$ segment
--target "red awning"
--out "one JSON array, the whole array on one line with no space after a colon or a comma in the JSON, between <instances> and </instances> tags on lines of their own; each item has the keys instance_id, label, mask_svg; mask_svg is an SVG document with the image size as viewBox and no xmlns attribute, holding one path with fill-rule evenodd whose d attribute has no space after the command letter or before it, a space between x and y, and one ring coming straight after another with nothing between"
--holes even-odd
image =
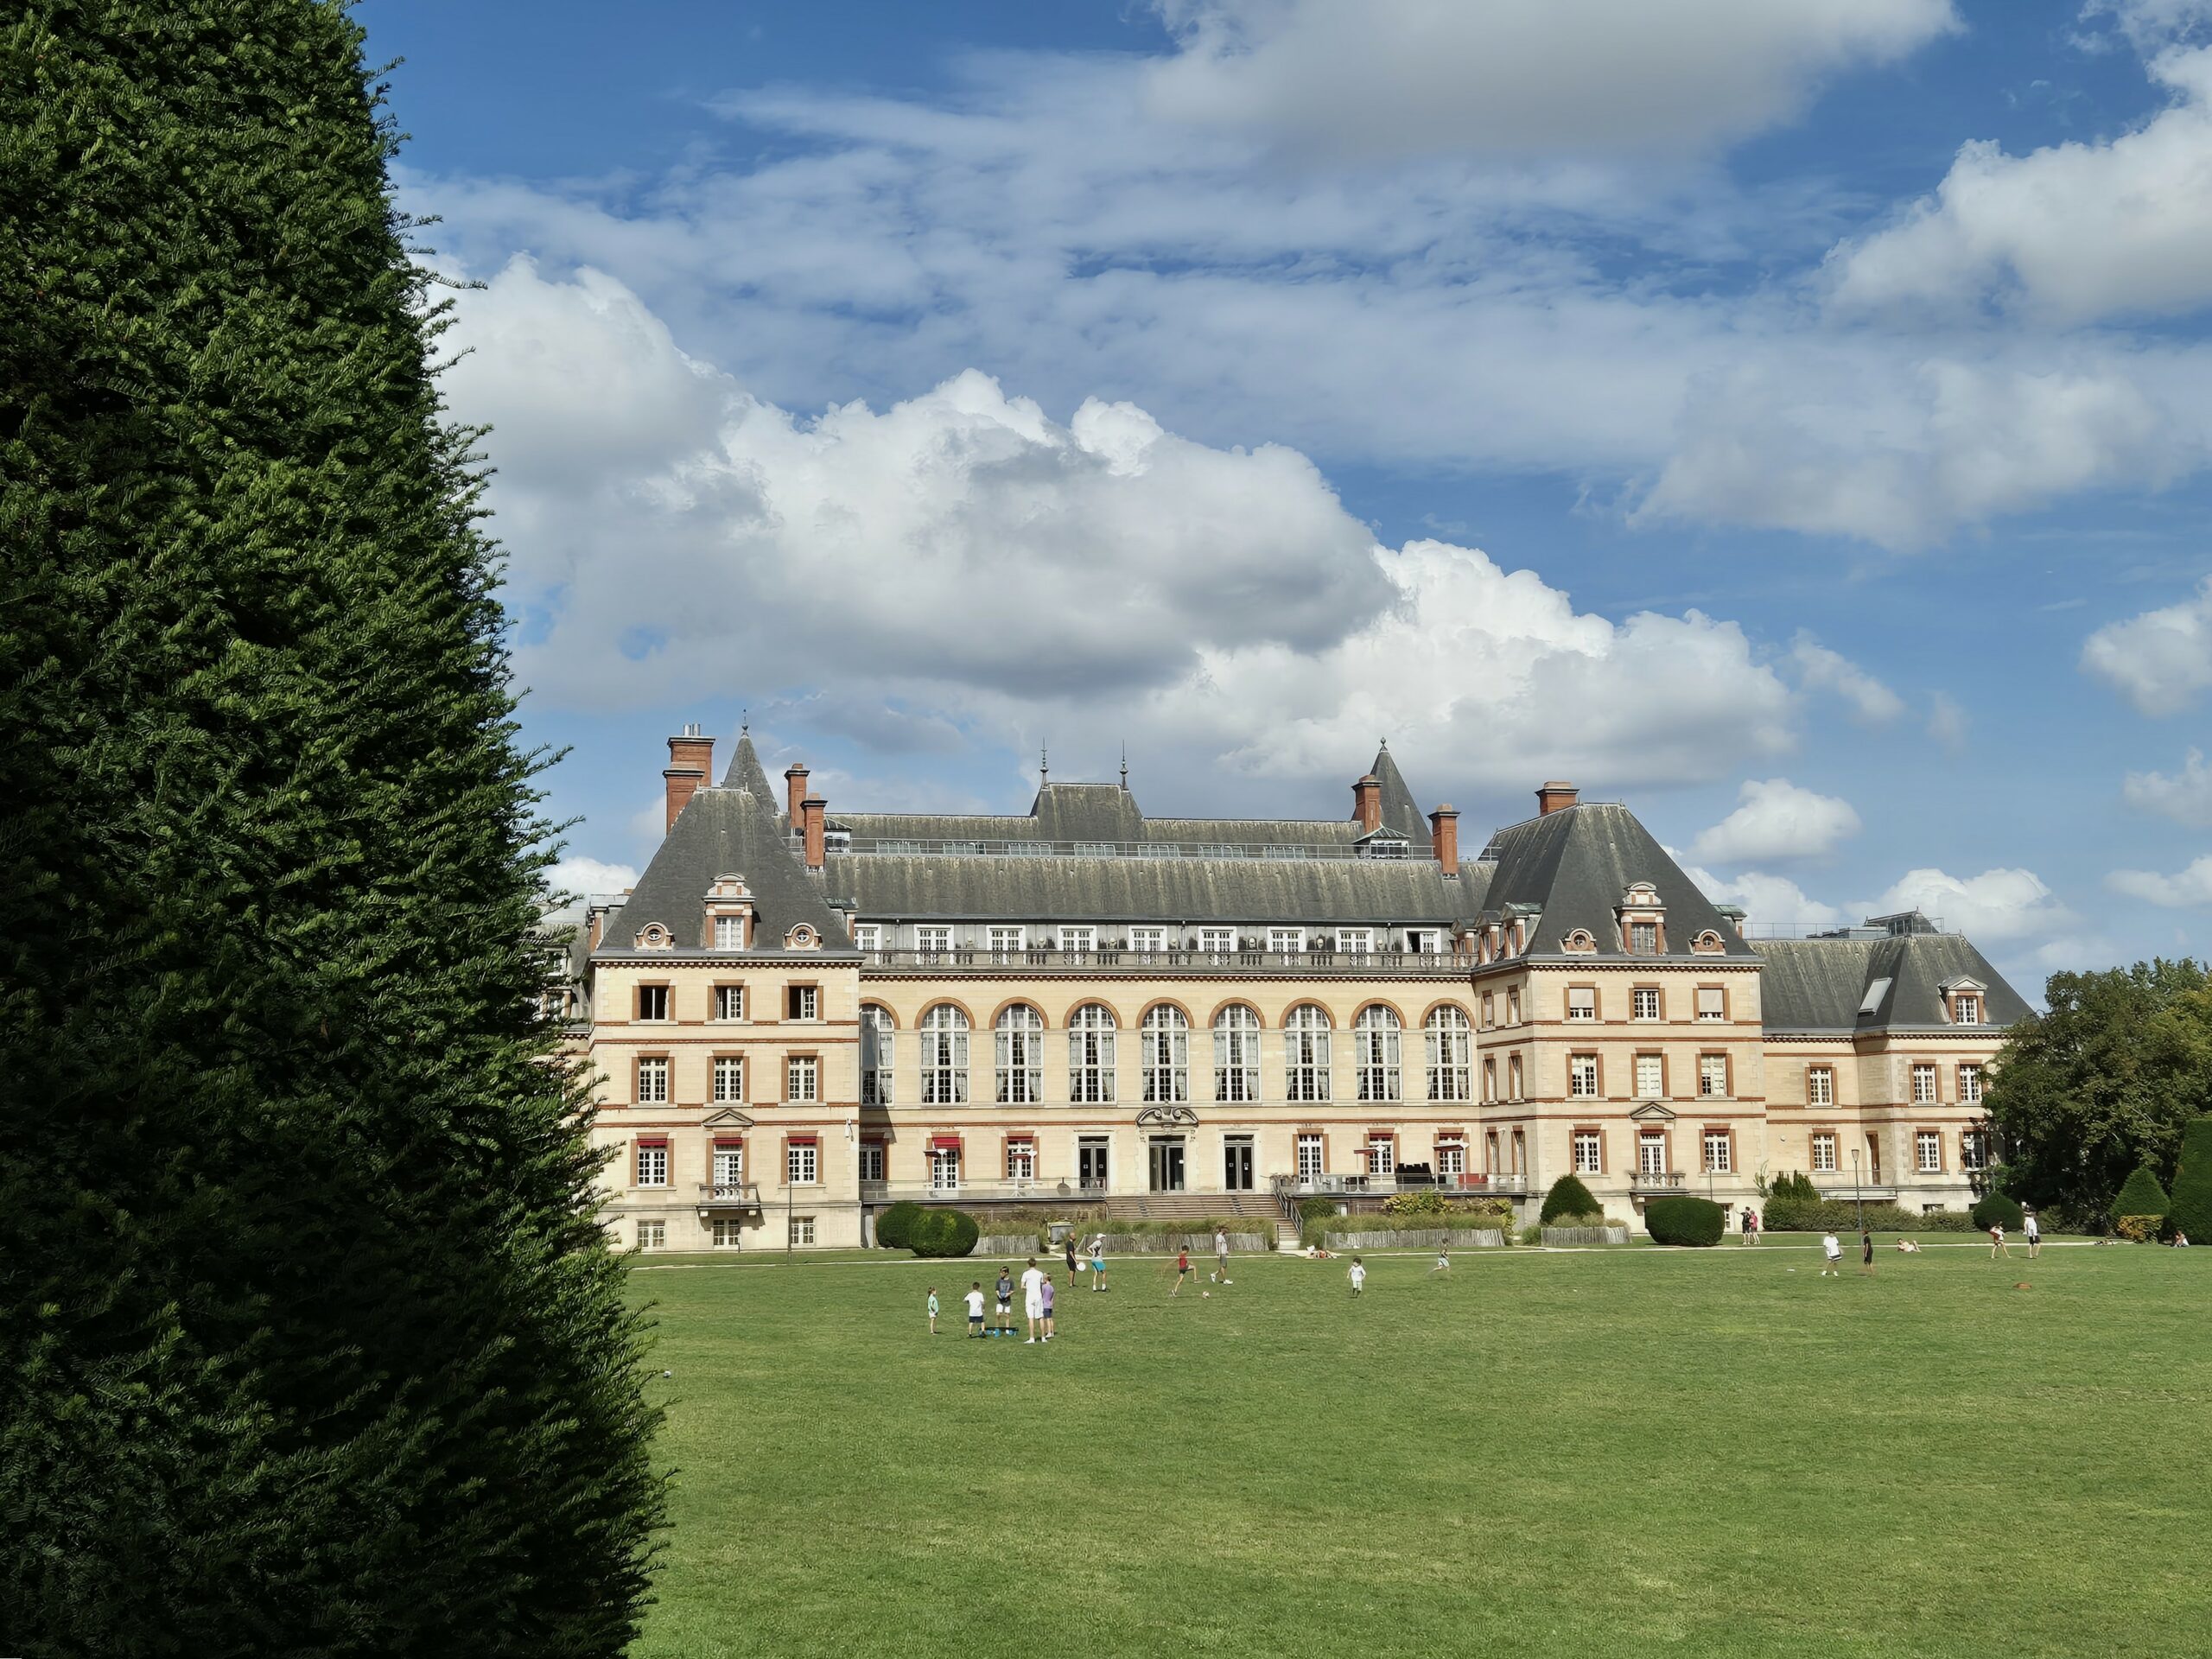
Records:
<instances>
[{"instance_id":1,"label":"red awning","mask_svg":"<svg viewBox=\"0 0 2212 1659\"><path fill-rule=\"evenodd\" d=\"M962 1138L957 1135L939 1135L931 1137L930 1145L932 1149L941 1149L959 1150L962 1146Z\"/></svg>"},{"instance_id":2,"label":"red awning","mask_svg":"<svg viewBox=\"0 0 2212 1659\"><path fill-rule=\"evenodd\" d=\"M810 1133L788 1135L785 1138L788 1145L814 1145L818 1143L818 1135Z\"/></svg>"},{"instance_id":3,"label":"red awning","mask_svg":"<svg viewBox=\"0 0 2212 1659\"><path fill-rule=\"evenodd\" d=\"M646 1135L638 1137L638 1144L641 1146L658 1146L666 1147L669 1143L669 1137L665 1135Z\"/></svg>"}]
</instances>

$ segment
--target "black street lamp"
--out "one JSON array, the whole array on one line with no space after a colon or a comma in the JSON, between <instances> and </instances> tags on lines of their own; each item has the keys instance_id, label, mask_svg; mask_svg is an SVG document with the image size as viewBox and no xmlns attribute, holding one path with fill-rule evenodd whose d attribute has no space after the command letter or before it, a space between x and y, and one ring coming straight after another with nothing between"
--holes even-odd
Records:
<instances>
[{"instance_id":1,"label":"black street lamp","mask_svg":"<svg viewBox=\"0 0 2212 1659\"><path fill-rule=\"evenodd\" d=\"M1859 1226L1863 1232L1865 1227L1863 1192L1859 1179L1860 1156L1859 1149L1854 1147L1852 1152L1854 1181L1854 1193Z\"/></svg>"}]
</instances>

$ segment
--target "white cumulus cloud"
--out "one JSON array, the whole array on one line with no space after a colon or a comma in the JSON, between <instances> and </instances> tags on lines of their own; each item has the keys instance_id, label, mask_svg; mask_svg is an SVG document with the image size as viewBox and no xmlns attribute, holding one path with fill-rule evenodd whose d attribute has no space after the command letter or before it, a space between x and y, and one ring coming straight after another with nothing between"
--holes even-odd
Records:
<instances>
[{"instance_id":1,"label":"white cumulus cloud","mask_svg":"<svg viewBox=\"0 0 2212 1659\"><path fill-rule=\"evenodd\" d=\"M2114 892L2166 908L2212 905L2212 855L2196 859L2176 874L2168 875L2154 872L2130 869L2113 870L2107 878L2107 885Z\"/></svg>"},{"instance_id":2,"label":"white cumulus cloud","mask_svg":"<svg viewBox=\"0 0 2212 1659\"><path fill-rule=\"evenodd\" d=\"M1902 699L1884 683L1837 652L1821 645L1811 633L1801 630L1793 639L1790 655L1803 687L1833 692L1843 699L1853 710L1854 717L1868 724L1885 723L1903 714L1905 706Z\"/></svg>"},{"instance_id":3,"label":"white cumulus cloud","mask_svg":"<svg viewBox=\"0 0 2212 1659\"><path fill-rule=\"evenodd\" d=\"M1927 732L1946 751L1957 754L1964 750L1970 722L1964 709L1948 694L1938 691L1930 697Z\"/></svg>"},{"instance_id":4,"label":"white cumulus cloud","mask_svg":"<svg viewBox=\"0 0 2212 1659\"><path fill-rule=\"evenodd\" d=\"M2122 792L2128 805L2192 828L2212 829L2212 771L2201 750L2191 748L2187 753L2181 771L2170 774L2155 772L2127 773Z\"/></svg>"},{"instance_id":5,"label":"white cumulus cloud","mask_svg":"<svg viewBox=\"0 0 2212 1659\"><path fill-rule=\"evenodd\" d=\"M618 893L633 887L639 872L631 865L607 861L580 855L571 854L563 855L550 870L547 880L552 890L584 899L597 893Z\"/></svg>"},{"instance_id":6,"label":"white cumulus cloud","mask_svg":"<svg viewBox=\"0 0 2212 1659\"><path fill-rule=\"evenodd\" d=\"M2038 876L2025 868L1993 868L1971 877L1954 876L1937 868L1911 869L1879 897L1857 907L1863 915L1890 914L1915 910L1979 941L2005 941L2072 927L2078 920Z\"/></svg>"},{"instance_id":7,"label":"white cumulus cloud","mask_svg":"<svg viewBox=\"0 0 2212 1659\"><path fill-rule=\"evenodd\" d=\"M1685 871L1705 894L1717 903L1730 903L1741 906L1753 931L1764 925L1838 925L1853 919L1846 911L1808 896L1796 882L1786 877L1750 870L1729 878L1722 878L1698 866L1685 866Z\"/></svg>"},{"instance_id":8,"label":"white cumulus cloud","mask_svg":"<svg viewBox=\"0 0 2212 1659\"><path fill-rule=\"evenodd\" d=\"M2212 577L2207 577L2193 598L2102 626L2088 636L2082 655L2082 667L2120 690L2143 714L2168 715L2188 709L2212 683Z\"/></svg>"},{"instance_id":9,"label":"white cumulus cloud","mask_svg":"<svg viewBox=\"0 0 2212 1659\"><path fill-rule=\"evenodd\" d=\"M1759 863L1823 857L1862 829L1859 815L1847 801L1802 788L1782 779L1745 781L1739 791L1740 805L1722 820L1701 832L1691 844L1692 857L1726 864Z\"/></svg>"}]
</instances>

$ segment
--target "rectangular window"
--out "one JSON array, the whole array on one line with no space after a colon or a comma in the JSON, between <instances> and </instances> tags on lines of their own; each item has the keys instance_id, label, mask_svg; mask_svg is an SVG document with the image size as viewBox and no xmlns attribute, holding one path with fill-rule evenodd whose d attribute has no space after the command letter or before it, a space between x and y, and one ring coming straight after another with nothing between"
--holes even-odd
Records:
<instances>
[{"instance_id":1,"label":"rectangular window","mask_svg":"<svg viewBox=\"0 0 2212 1659\"><path fill-rule=\"evenodd\" d=\"M1517 1053L1510 1057L1508 1077L1509 1091L1508 1099L1517 1102L1523 1098L1523 1070L1522 1057Z\"/></svg>"},{"instance_id":2,"label":"rectangular window","mask_svg":"<svg viewBox=\"0 0 2212 1659\"><path fill-rule=\"evenodd\" d=\"M1811 1137L1810 1145L1812 1169L1815 1173L1834 1173L1838 1166L1838 1138L1834 1133L1816 1132Z\"/></svg>"},{"instance_id":3,"label":"rectangular window","mask_svg":"<svg viewBox=\"0 0 2212 1659\"><path fill-rule=\"evenodd\" d=\"M1446 1007L1432 1013L1427 1020L1424 1038L1427 1053L1428 1099L1434 1102L1466 1101L1471 1096L1472 1039L1464 1011Z\"/></svg>"},{"instance_id":4,"label":"rectangular window","mask_svg":"<svg viewBox=\"0 0 2212 1659\"><path fill-rule=\"evenodd\" d=\"M881 1183L886 1179L886 1148L882 1142L862 1142L859 1149L859 1179L864 1182Z\"/></svg>"},{"instance_id":5,"label":"rectangular window","mask_svg":"<svg viewBox=\"0 0 2212 1659\"><path fill-rule=\"evenodd\" d=\"M1658 950L1658 930L1656 923L1646 921L1630 923L1630 949L1632 954L1643 955L1656 954Z\"/></svg>"},{"instance_id":6,"label":"rectangular window","mask_svg":"<svg viewBox=\"0 0 2212 1659\"><path fill-rule=\"evenodd\" d=\"M1979 1064L1961 1064L1958 1069L1958 1100L1963 1103L1978 1103L1982 1098L1982 1069Z\"/></svg>"},{"instance_id":7,"label":"rectangular window","mask_svg":"<svg viewBox=\"0 0 2212 1659\"><path fill-rule=\"evenodd\" d=\"M930 1184L932 1192L957 1192L960 1185L961 1152L957 1146L931 1147L929 1156Z\"/></svg>"},{"instance_id":8,"label":"rectangular window","mask_svg":"<svg viewBox=\"0 0 2212 1659\"><path fill-rule=\"evenodd\" d=\"M1638 987L1634 989L1632 995L1633 1018L1639 1021L1656 1021L1662 1018L1662 995L1658 987Z\"/></svg>"},{"instance_id":9,"label":"rectangular window","mask_svg":"<svg viewBox=\"0 0 2212 1659\"><path fill-rule=\"evenodd\" d=\"M1580 1098L1595 1098L1599 1092L1599 1061L1596 1054L1575 1054L1569 1058L1569 1093L1571 1096Z\"/></svg>"},{"instance_id":10,"label":"rectangular window","mask_svg":"<svg viewBox=\"0 0 2212 1659\"><path fill-rule=\"evenodd\" d=\"M713 1185L718 1189L740 1187L743 1183L744 1152L741 1143L716 1142L712 1150L710 1174Z\"/></svg>"},{"instance_id":11,"label":"rectangular window","mask_svg":"<svg viewBox=\"0 0 2212 1659\"><path fill-rule=\"evenodd\" d=\"M818 1150L815 1142L810 1141L792 1141L787 1147L786 1181L792 1185L814 1185L818 1179Z\"/></svg>"},{"instance_id":12,"label":"rectangular window","mask_svg":"<svg viewBox=\"0 0 2212 1659\"><path fill-rule=\"evenodd\" d=\"M1916 1103L1934 1103L1937 1097L1937 1067L1932 1064L1915 1064L1912 1068L1912 1100Z\"/></svg>"},{"instance_id":13,"label":"rectangular window","mask_svg":"<svg viewBox=\"0 0 2212 1659\"><path fill-rule=\"evenodd\" d=\"M1572 1143L1573 1168L1577 1173L1597 1173L1601 1170L1601 1138L1597 1130L1578 1130L1573 1132Z\"/></svg>"},{"instance_id":14,"label":"rectangular window","mask_svg":"<svg viewBox=\"0 0 2212 1659\"><path fill-rule=\"evenodd\" d=\"M1981 1021L1981 1000L1978 995L1961 993L1955 997L1955 1023L1966 1026L1979 1025Z\"/></svg>"},{"instance_id":15,"label":"rectangular window","mask_svg":"<svg viewBox=\"0 0 2212 1659\"><path fill-rule=\"evenodd\" d=\"M896 1039L890 1013L879 1005L863 1005L860 1012L859 1059L862 1104L887 1105L893 1103L893 1077Z\"/></svg>"},{"instance_id":16,"label":"rectangular window","mask_svg":"<svg viewBox=\"0 0 2212 1659\"><path fill-rule=\"evenodd\" d=\"M1493 993L1484 992L1482 997L1481 1007L1482 1013L1482 1026L1484 1029L1492 1029L1495 1026L1495 1000Z\"/></svg>"},{"instance_id":17,"label":"rectangular window","mask_svg":"<svg viewBox=\"0 0 2212 1659\"><path fill-rule=\"evenodd\" d=\"M855 924L852 929L855 948L867 951L874 951L882 948L882 926L878 924Z\"/></svg>"},{"instance_id":18,"label":"rectangular window","mask_svg":"<svg viewBox=\"0 0 2212 1659\"><path fill-rule=\"evenodd\" d=\"M743 1086L744 1062L741 1057L715 1057L712 1064L713 1100L717 1103L740 1103L745 1098Z\"/></svg>"},{"instance_id":19,"label":"rectangular window","mask_svg":"<svg viewBox=\"0 0 2212 1659\"><path fill-rule=\"evenodd\" d=\"M1485 1058L1483 1064L1483 1097L1485 1102L1494 1102L1497 1099L1497 1062L1495 1058Z\"/></svg>"},{"instance_id":20,"label":"rectangular window","mask_svg":"<svg viewBox=\"0 0 2212 1659\"><path fill-rule=\"evenodd\" d=\"M798 1021L812 1021L818 1018L818 988L811 985L793 985L786 988L786 1019Z\"/></svg>"},{"instance_id":21,"label":"rectangular window","mask_svg":"<svg viewBox=\"0 0 2212 1659\"><path fill-rule=\"evenodd\" d=\"M1366 1147L1369 1173L1373 1176L1389 1176L1395 1173L1395 1139L1388 1135L1378 1135L1370 1136Z\"/></svg>"},{"instance_id":22,"label":"rectangular window","mask_svg":"<svg viewBox=\"0 0 2212 1659\"><path fill-rule=\"evenodd\" d=\"M1641 1133L1638 1139L1638 1171L1644 1176L1656 1176L1666 1173L1666 1145L1663 1132L1646 1130Z\"/></svg>"},{"instance_id":23,"label":"rectangular window","mask_svg":"<svg viewBox=\"0 0 2212 1659\"><path fill-rule=\"evenodd\" d=\"M993 925L987 929L987 947L995 963L1005 964L1025 949L1025 930L1019 926Z\"/></svg>"},{"instance_id":24,"label":"rectangular window","mask_svg":"<svg viewBox=\"0 0 2212 1659\"><path fill-rule=\"evenodd\" d=\"M1005 1175L1009 1180L1032 1181L1036 1176L1036 1152L1033 1141L1009 1141L1005 1147Z\"/></svg>"},{"instance_id":25,"label":"rectangular window","mask_svg":"<svg viewBox=\"0 0 2212 1659\"><path fill-rule=\"evenodd\" d=\"M1286 1065L1286 1099L1300 1102L1322 1102L1331 1098L1330 1032L1318 1009L1294 1010L1284 1032Z\"/></svg>"},{"instance_id":26,"label":"rectangular window","mask_svg":"<svg viewBox=\"0 0 2212 1659\"><path fill-rule=\"evenodd\" d=\"M717 916L714 922L714 947L718 950L738 950L743 947L743 918L735 916Z\"/></svg>"},{"instance_id":27,"label":"rectangular window","mask_svg":"<svg viewBox=\"0 0 2212 1659\"><path fill-rule=\"evenodd\" d=\"M659 1250L666 1248L666 1224L664 1219L639 1220L637 1224L637 1240L640 1250Z\"/></svg>"},{"instance_id":28,"label":"rectangular window","mask_svg":"<svg viewBox=\"0 0 2212 1659\"><path fill-rule=\"evenodd\" d=\"M1726 1003L1724 988L1717 986L1700 986L1696 992L1696 1020L1700 1022L1719 1022L1726 1020Z\"/></svg>"},{"instance_id":29,"label":"rectangular window","mask_svg":"<svg viewBox=\"0 0 2212 1659\"><path fill-rule=\"evenodd\" d=\"M1198 931L1199 949L1212 957L1217 964L1236 951L1236 937L1233 930L1223 928L1205 928Z\"/></svg>"},{"instance_id":30,"label":"rectangular window","mask_svg":"<svg viewBox=\"0 0 2212 1659\"><path fill-rule=\"evenodd\" d=\"M719 1249L732 1249L741 1246L742 1224L740 1220L728 1218L717 1218L711 1223L711 1236L713 1247Z\"/></svg>"},{"instance_id":31,"label":"rectangular window","mask_svg":"<svg viewBox=\"0 0 2212 1659\"><path fill-rule=\"evenodd\" d=\"M950 927L941 925L918 925L915 930L917 950L925 965L940 957L950 950Z\"/></svg>"},{"instance_id":32,"label":"rectangular window","mask_svg":"<svg viewBox=\"0 0 2212 1659\"><path fill-rule=\"evenodd\" d=\"M722 984L713 987L713 1018L717 1020L742 1020L745 1017L745 988L740 985Z\"/></svg>"},{"instance_id":33,"label":"rectangular window","mask_svg":"<svg viewBox=\"0 0 2212 1659\"><path fill-rule=\"evenodd\" d=\"M785 1101L789 1103L811 1103L818 1100L818 1059L810 1056L795 1056L787 1058Z\"/></svg>"},{"instance_id":34,"label":"rectangular window","mask_svg":"<svg viewBox=\"0 0 2212 1659\"><path fill-rule=\"evenodd\" d=\"M1295 1150L1297 1177L1302 1182L1309 1182L1318 1179L1324 1172L1324 1141L1320 1135L1300 1135L1296 1137Z\"/></svg>"},{"instance_id":35,"label":"rectangular window","mask_svg":"<svg viewBox=\"0 0 2212 1659\"><path fill-rule=\"evenodd\" d=\"M1649 1100L1662 1098L1664 1093L1662 1058L1656 1054L1638 1054L1635 1061L1635 1077L1636 1093L1638 1098Z\"/></svg>"},{"instance_id":36,"label":"rectangular window","mask_svg":"<svg viewBox=\"0 0 2212 1659\"><path fill-rule=\"evenodd\" d=\"M637 1147L637 1166L636 1185L641 1186L664 1187L669 1185L670 1152L667 1143L664 1142L640 1142Z\"/></svg>"},{"instance_id":37,"label":"rectangular window","mask_svg":"<svg viewBox=\"0 0 2212 1659\"><path fill-rule=\"evenodd\" d=\"M1140 954L1141 960L1147 961L1166 948L1165 929L1155 926L1132 927L1129 937L1130 949Z\"/></svg>"},{"instance_id":38,"label":"rectangular window","mask_svg":"<svg viewBox=\"0 0 2212 1659\"><path fill-rule=\"evenodd\" d=\"M1373 934L1371 928L1338 929L1335 937L1335 948L1338 952L1357 958L1363 958L1371 952Z\"/></svg>"},{"instance_id":39,"label":"rectangular window","mask_svg":"<svg viewBox=\"0 0 2212 1659\"><path fill-rule=\"evenodd\" d=\"M1732 1166L1732 1144L1730 1133L1726 1130L1708 1128L1703 1134L1704 1170L1709 1173L1729 1173Z\"/></svg>"},{"instance_id":40,"label":"rectangular window","mask_svg":"<svg viewBox=\"0 0 2212 1659\"><path fill-rule=\"evenodd\" d=\"M790 1222L790 1241L794 1247L813 1246L817 1239L816 1218L810 1216L792 1217Z\"/></svg>"},{"instance_id":41,"label":"rectangular window","mask_svg":"<svg viewBox=\"0 0 2212 1659\"><path fill-rule=\"evenodd\" d=\"M1705 1096L1726 1096L1728 1093L1728 1068L1726 1056L1719 1054L1700 1055L1699 1061L1699 1093Z\"/></svg>"},{"instance_id":42,"label":"rectangular window","mask_svg":"<svg viewBox=\"0 0 2212 1659\"><path fill-rule=\"evenodd\" d=\"M1571 1021L1594 1021L1597 1017L1596 991L1593 987L1569 988L1567 993L1566 1018Z\"/></svg>"},{"instance_id":43,"label":"rectangular window","mask_svg":"<svg viewBox=\"0 0 2212 1659\"><path fill-rule=\"evenodd\" d=\"M671 1018L671 988L665 985L647 985L638 988L638 1019L642 1021L665 1021Z\"/></svg>"},{"instance_id":44,"label":"rectangular window","mask_svg":"<svg viewBox=\"0 0 2212 1659\"><path fill-rule=\"evenodd\" d=\"M1516 1026L1521 1023L1522 1014L1521 991L1516 988L1509 990L1507 996L1507 1024Z\"/></svg>"},{"instance_id":45,"label":"rectangular window","mask_svg":"<svg viewBox=\"0 0 2212 1659\"><path fill-rule=\"evenodd\" d=\"M640 1058L637 1063L637 1086L636 1097L638 1103L666 1103L670 1097L670 1061L664 1057Z\"/></svg>"},{"instance_id":46,"label":"rectangular window","mask_svg":"<svg viewBox=\"0 0 2212 1659\"><path fill-rule=\"evenodd\" d=\"M1942 1168L1942 1151L1940 1133L1933 1130L1922 1130L1916 1133L1915 1140L1916 1167L1920 1173L1939 1173Z\"/></svg>"},{"instance_id":47,"label":"rectangular window","mask_svg":"<svg viewBox=\"0 0 2212 1659\"><path fill-rule=\"evenodd\" d=\"M1967 1129L1961 1134L1961 1168L1969 1171L1980 1171L1986 1166L1988 1150L1987 1132L1980 1129Z\"/></svg>"},{"instance_id":48,"label":"rectangular window","mask_svg":"<svg viewBox=\"0 0 2212 1659\"><path fill-rule=\"evenodd\" d=\"M1459 1141L1440 1141L1434 1144L1434 1170L1440 1179L1454 1182L1466 1173L1466 1158L1465 1142Z\"/></svg>"},{"instance_id":49,"label":"rectangular window","mask_svg":"<svg viewBox=\"0 0 2212 1659\"><path fill-rule=\"evenodd\" d=\"M1270 928L1268 934L1268 951L1277 954L1291 954L1303 951L1305 945L1305 936L1303 929Z\"/></svg>"},{"instance_id":50,"label":"rectangular window","mask_svg":"<svg viewBox=\"0 0 2212 1659\"><path fill-rule=\"evenodd\" d=\"M1432 929L1408 930L1407 936L1408 950L1417 954L1440 954L1442 950L1442 935L1440 930Z\"/></svg>"},{"instance_id":51,"label":"rectangular window","mask_svg":"<svg viewBox=\"0 0 2212 1659\"><path fill-rule=\"evenodd\" d=\"M1063 926L1058 931L1058 949L1074 960L1082 960L1096 950L1096 929L1093 926Z\"/></svg>"},{"instance_id":52,"label":"rectangular window","mask_svg":"<svg viewBox=\"0 0 2212 1659\"><path fill-rule=\"evenodd\" d=\"M1834 1099L1834 1072L1832 1068L1822 1066L1809 1067L1807 1075L1807 1103L1811 1106L1822 1107L1832 1105Z\"/></svg>"}]
</instances>

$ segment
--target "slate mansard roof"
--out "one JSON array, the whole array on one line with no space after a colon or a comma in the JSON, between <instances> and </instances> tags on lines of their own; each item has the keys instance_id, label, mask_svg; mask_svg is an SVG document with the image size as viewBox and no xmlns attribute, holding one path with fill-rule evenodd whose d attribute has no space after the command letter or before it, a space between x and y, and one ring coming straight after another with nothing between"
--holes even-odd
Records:
<instances>
[{"instance_id":1,"label":"slate mansard roof","mask_svg":"<svg viewBox=\"0 0 2212 1659\"><path fill-rule=\"evenodd\" d=\"M599 955L632 953L637 935L652 922L667 927L679 952L702 948L708 890L726 874L743 876L753 902L757 938L774 949L798 923L810 925L829 950L850 949L847 928L791 848L787 830L771 804L748 787L726 785L699 790L691 796L627 899L613 918Z\"/></svg>"},{"instance_id":2,"label":"slate mansard roof","mask_svg":"<svg viewBox=\"0 0 2212 1659\"><path fill-rule=\"evenodd\" d=\"M1964 978L1984 986L1984 1024L2008 1027L2032 1011L1967 938L1918 931L1891 938L1760 939L1753 947L1764 965L1761 981L1764 1023L1768 1031L1832 1033L1874 1029L1960 1030L1943 1015L1943 986Z\"/></svg>"}]
</instances>

